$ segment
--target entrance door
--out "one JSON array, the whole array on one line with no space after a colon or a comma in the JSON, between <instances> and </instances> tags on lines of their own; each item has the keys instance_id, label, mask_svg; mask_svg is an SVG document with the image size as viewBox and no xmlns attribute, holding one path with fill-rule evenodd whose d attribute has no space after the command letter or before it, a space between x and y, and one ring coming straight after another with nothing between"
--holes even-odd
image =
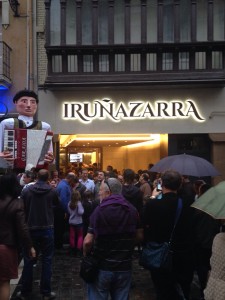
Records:
<instances>
[{"instance_id":1,"label":"entrance door","mask_svg":"<svg viewBox=\"0 0 225 300\"><path fill-rule=\"evenodd\" d=\"M97 167L102 170L106 170L108 165L110 165L119 172L121 172L126 168L130 168L136 171L140 169L147 169L149 164L159 160L162 155L167 155L167 143L168 135L151 134L122 134L118 135L110 134L94 134L90 135L60 135L59 165L63 172L66 172L79 163L84 165L84 167L91 167L92 164L97 164Z\"/></svg>"}]
</instances>

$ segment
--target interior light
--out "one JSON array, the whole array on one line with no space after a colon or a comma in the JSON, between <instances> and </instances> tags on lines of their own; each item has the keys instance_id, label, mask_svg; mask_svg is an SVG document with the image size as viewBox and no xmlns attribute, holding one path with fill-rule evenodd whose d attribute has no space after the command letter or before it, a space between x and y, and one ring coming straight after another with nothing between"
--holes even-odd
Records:
<instances>
[{"instance_id":1,"label":"interior light","mask_svg":"<svg viewBox=\"0 0 225 300\"><path fill-rule=\"evenodd\" d=\"M156 136L154 140L143 142L132 144L124 146L122 147L132 148L144 146L149 146L156 145L160 143L160 134L156 135L154 136Z\"/></svg>"},{"instance_id":2,"label":"interior light","mask_svg":"<svg viewBox=\"0 0 225 300\"><path fill-rule=\"evenodd\" d=\"M129 141L130 143L131 141L138 142L136 141L145 142L152 141L156 138L157 134L100 134L84 135L80 134L78 135L65 135L67 136L61 135L60 138L60 144L63 148L67 146L71 143L75 141L84 141L88 142L88 146L89 145L91 141L93 143L97 141L108 141L112 142L115 141L118 145L118 141L122 141L126 143Z\"/></svg>"}]
</instances>

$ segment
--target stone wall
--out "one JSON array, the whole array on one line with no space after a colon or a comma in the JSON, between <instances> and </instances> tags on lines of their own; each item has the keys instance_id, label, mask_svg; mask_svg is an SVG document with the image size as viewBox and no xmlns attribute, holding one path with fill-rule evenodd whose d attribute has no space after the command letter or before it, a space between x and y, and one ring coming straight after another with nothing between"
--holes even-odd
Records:
<instances>
[{"instance_id":1,"label":"stone wall","mask_svg":"<svg viewBox=\"0 0 225 300\"><path fill-rule=\"evenodd\" d=\"M47 73L47 57L45 47L45 8L44 1L42 0L37 0L37 8L36 6L37 12L37 26L36 30L37 46L37 64L38 82L38 86L42 85L44 84Z\"/></svg>"}]
</instances>

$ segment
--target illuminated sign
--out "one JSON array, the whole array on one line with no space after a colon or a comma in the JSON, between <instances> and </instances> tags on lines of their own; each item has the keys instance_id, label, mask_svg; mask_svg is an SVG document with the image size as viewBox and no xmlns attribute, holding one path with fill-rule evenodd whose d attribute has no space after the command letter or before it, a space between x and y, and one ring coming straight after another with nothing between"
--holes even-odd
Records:
<instances>
[{"instance_id":1,"label":"illuminated sign","mask_svg":"<svg viewBox=\"0 0 225 300\"><path fill-rule=\"evenodd\" d=\"M67 102L63 103L63 119L77 120L81 121L85 123L89 123L96 119L100 120L108 118L115 122L119 122L123 120L128 120L159 119L185 119L192 118L196 121L201 122L206 121L201 115L197 106L193 100L189 99L182 101L178 100L166 101L156 101L152 102L144 101L131 101L126 103L122 102L117 103L109 99L103 99L101 100L95 100L92 102Z\"/></svg>"}]
</instances>

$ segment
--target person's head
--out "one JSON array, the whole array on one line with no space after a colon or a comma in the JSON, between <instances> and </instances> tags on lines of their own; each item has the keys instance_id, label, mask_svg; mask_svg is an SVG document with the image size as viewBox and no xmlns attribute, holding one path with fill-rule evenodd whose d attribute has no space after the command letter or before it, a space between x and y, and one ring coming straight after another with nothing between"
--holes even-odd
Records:
<instances>
[{"instance_id":1,"label":"person's head","mask_svg":"<svg viewBox=\"0 0 225 300\"><path fill-rule=\"evenodd\" d=\"M54 178L58 179L58 171L56 170L52 172L52 178Z\"/></svg>"},{"instance_id":2,"label":"person's head","mask_svg":"<svg viewBox=\"0 0 225 300\"><path fill-rule=\"evenodd\" d=\"M37 95L34 91L28 90L24 89L26 90L22 90L16 93L13 99L13 101L16 107L17 112L21 115L23 115L29 117L33 117L35 114L37 110L39 100Z\"/></svg>"},{"instance_id":3,"label":"person's head","mask_svg":"<svg viewBox=\"0 0 225 300\"><path fill-rule=\"evenodd\" d=\"M101 201L107 197L114 194L117 195L121 194L122 190L122 185L118 179L116 178L110 178L106 181L107 180L102 181L99 192L100 200Z\"/></svg>"},{"instance_id":4,"label":"person's head","mask_svg":"<svg viewBox=\"0 0 225 300\"><path fill-rule=\"evenodd\" d=\"M8 174L0 176L0 189L1 193L0 194L0 198L3 199L7 196L9 196L13 198L17 198L20 194L21 189L16 175L14 174Z\"/></svg>"},{"instance_id":5,"label":"person's head","mask_svg":"<svg viewBox=\"0 0 225 300\"><path fill-rule=\"evenodd\" d=\"M133 184L134 183L135 173L132 169L125 169L123 173L123 175L124 183L131 184Z\"/></svg>"},{"instance_id":6,"label":"person's head","mask_svg":"<svg viewBox=\"0 0 225 300\"><path fill-rule=\"evenodd\" d=\"M81 201L81 197L80 192L75 189L73 189L71 196L71 198L70 205L69 205L71 209L75 209L77 207L78 201Z\"/></svg>"},{"instance_id":7,"label":"person's head","mask_svg":"<svg viewBox=\"0 0 225 300\"><path fill-rule=\"evenodd\" d=\"M56 188L57 187L57 183L54 179L49 182L49 183L52 188Z\"/></svg>"},{"instance_id":8,"label":"person's head","mask_svg":"<svg viewBox=\"0 0 225 300\"><path fill-rule=\"evenodd\" d=\"M148 182L149 179L149 175L146 173L142 173L140 176L139 182L140 180L141 184L143 184L147 182Z\"/></svg>"},{"instance_id":9,"label":"person's head","mask_svg":"<svg viewBox=\"0 0 225 300\"><path fill-rule=\"evenodd\" d=\"M25 171L25 173L23 175L23 180L25 184L27 184L31 182L35 181L36 177L36 174L34 172L30 171Z\"/></svg>"},{"instance_id":10,"label":"person's head","mask_svg":"<svg viewBox=\"0 0 225 300\"><path fill-rule=\"evenodd\" d=\"M85 192L84 190L83 196L84 197L82 197L84 201L92 201L93 199L93 194L90 190L86 190Z\"/></svg>"},{"instance_id":11,"label":"person's head","mask_svg":"<svg viewBox=\"0 0 225 300\"><path fill-rule=\"evenodd\" d=\"M116 174L112 171L113 172L106 171L105 174L105 179L109 180L107 179L111 178L118 178L118 175Z\"/></svg>"},{"instance_id":12,"label":"person's head","mask_svg":"<svg viewBox=\"0 0 225 300\"><path fill-rule=\"evenodd\" d=\"M49 178L49 174L48 170L44 169L42 169L38 171L38 181L48 182Z\"/></svg>"},{"instance_id":13,"label":"person's head","mask_svg":"<svg viewBox=\"0 0 225 300\"><path fill-rule=\"evenodd\" d=\"M182 181L182 177L177 171L171 170L167 170L161 175L161 179L163 191L166 189L167 190L175 192L180 188Z\"/></svg>"},{"instance_id":14,"label":"person's head","mask_svg":"<svg viewBox=\"0 0 225 300\"><path fill-rule=\"evenodd\" d=\"M107 166L107 171L112 172L113 171L113 167L110 165Z\"/></svg>"},{"instance_id":15,"label":"person's head","mask_svg":"<svg viewBox=\"0 0 225 300\"><path fill-rule=\"evenodd\" d=\"M98 171L98 181L103 182L101 181L105 179L105 173L102 171Z\"/></svg>"},{"instance_id":16,"label":"person's head","mask_svg":"<svg viewBox=\"0 0 225 300\"><path fill-rule=\"evenodd\" d=\"M94 170L97 170L98 168L98 166L96 162L92 164Z\"/></svg>"},{"instance_id":17,"label":"person's head","mask_svg":"<svg viewBox=\"0 0 225 300\"><path fill-rule=\"evenodd\" d=\"M118 179L121 183L122 185L124 183L124 179L122 175L120 173L117 178L118 178Z\"/></svg>"},{"instance_id":18,"label":"person's head","mask_svg":"<svg viewBox=\"0 0 225 300\"><path fill-rule=\"evenodd\" d=\"M86 181L88 178L88 170L87 169L83 169L82 172L81 176L83 181Z\"/></svg>"},{"instance_id":19,"label":"person's head","mask_svg":"<svg viewBox=\"0 0 225 300\"><path fill-rule=\"evenodd\" d=\"M66 177L66 181L68 182L70 186L73 186L75 184L75 180L76 176L75 173L71 172L69 172Z\"/></svg>"}]
</instances>

